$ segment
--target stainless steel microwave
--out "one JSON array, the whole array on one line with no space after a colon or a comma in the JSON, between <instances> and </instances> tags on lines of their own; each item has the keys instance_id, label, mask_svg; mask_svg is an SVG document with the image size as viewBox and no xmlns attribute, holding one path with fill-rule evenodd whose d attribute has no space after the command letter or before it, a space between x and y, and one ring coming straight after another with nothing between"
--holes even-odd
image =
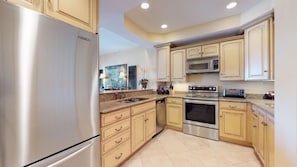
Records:
<instances>
[{"instance_id":1,"label":"stainless steel microwave","mask_svg":"<svg viewBox=\"0 0 297 167\"><path fill-rule=\"evenodd\" d=\"M190 74L193 73L204 73L215 72L219 72L219 60L218 56L214 56L212 57L205 57L194 59L190 59L186 61L186 73Z\"/></svg>"}]
</instances>

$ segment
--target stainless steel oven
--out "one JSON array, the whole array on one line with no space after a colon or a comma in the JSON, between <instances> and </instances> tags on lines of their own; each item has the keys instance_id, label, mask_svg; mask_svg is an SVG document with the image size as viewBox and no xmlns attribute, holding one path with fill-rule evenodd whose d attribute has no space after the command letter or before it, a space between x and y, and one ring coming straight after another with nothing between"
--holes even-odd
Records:
<instances>
[{"instance_id":1,"label":"stainless steel oven","mask_svg":"<svg viewBox=\"0 0 297 167\"><path fill-rule=\"evenodd\" d=\"M215 140L219 140L219 120L218 97L218 86L205 86L201 87L195 86L189 86L189 94L185 97L184 101L183 118L183 132L189 134L198 136Z\"/></svg>"}]
</instances>

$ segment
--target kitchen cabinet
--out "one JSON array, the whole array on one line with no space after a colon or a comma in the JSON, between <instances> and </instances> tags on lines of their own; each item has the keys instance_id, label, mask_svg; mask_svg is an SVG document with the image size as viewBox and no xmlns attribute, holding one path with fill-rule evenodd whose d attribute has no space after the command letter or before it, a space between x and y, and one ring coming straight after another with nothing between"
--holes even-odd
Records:
<instances>
[{"instance_id":1,"label":"kitchen cabinet","mask_svg":"<svg viewBox=\"0 0 297 167\"><path fill-rule=\"evenodd\" d=\"M274 167L274 117L262 109L258 107L253 105L252 110L253 108L253 117L254 121L253 126L253 138L252 143L253 141L253 147L259 158L265 167Z\"/></svg>"},{"instance_id":2,"label":"kitchen cabinet","mask_svg":"<svg viewBox=\"0 0 297 167\"><path fill-rule=\"evenodd\" d=\"M8 2L21 6L34 10L39 12L43 12L43 2L45 1L41 0L7 0Z\"/></svg>"},{"instance_id":3,"label":"kitchen cabinet","mask_svg":"<svg viewBox=\"0 0 297 167\"><path fill-rule=\"evenodd\" d=\"M59 20L93 33L99 32L98 31L98 4L98 0L74 0L76 1L70 0L6 0L9 2L40 12Z\"/></svg>"},{"instance_id":4,"label":"kitchen cabinet","mask_svg":"<svg viewBox=\"0 0 297 167\"><path fill-rule=\"evenodd\" d=\"M219 55L219 44L212 44L208 45L204 45L190 48L187 48L187 54L186 58L188 59L192 59L204 57L217 56Z\"/></svg>"},{"instance_id":5,"label":"kitchen cabinet","mask_svg":"<svg viewBox=\"0 0 297 167\"><path fill-rule=\"evenodd\" d=\"M167 98L166 101L166 121L167 127L173 129L181 131L182 129L182 122L183 124L182 116L183 106L183 102L182 98Z\"/></svg>"},{"instance_id":6,"label":"kitchen cabinet","mask_svg":"<svg viewBox=\"0 0 297 167\"><path fill-rule=\"evenodd\" d=\"M109 167L116 166L120 164L131 155L131 144L130 140L131 132L130 128L131 124L130 119L130 107L127 108L125 108L111 112L101 114L100 122L101 124L101 166L104 167Z\"/></svg>"},{"instance_id":7,"label":"kitchen cabinet","mask_svg":"<svg viewBox=\"0 0 297 167\"><path fill-rule=\"evenodd\" d=\"M157 63L156 61L157 67L157 81L164 82L169 82L170 80L170 46L165 46L157 48Z\"/></svg>"},{"instance_id":8,"label":"kitchen cabinet","mask_svg":"<svg viewBox=\"0 0 297 167\"><path fill-rule=\"evenodd\" d=\"M170 56L171 64L171 81L186 81L185 65L185 61L186 51L185 49L180 49L182 50L176 50L171 52L171 58Z\"/></svg>"},{"instance_id":9,"label":"kitchen cabinet","mask_svg":"<svg viewBox=\"0 0 297 167\"><path fill-rule=\"evenodd\" d=\"M240 40L229 41L220 43L220 80L225 80L223 81L230 80L244 80L244 43L243 39L238 39Z\"/></svg>"},{"instance_id":10,"label":"kitchen cabinet","mask_svg":"<svg viewBox=\"0 0 297 167\"><path fill-rule=\"evenodd\" d=\"M132 114L131 123L131 146L132 152L134 152L140 148L142 146L155 135L156 131L156 108L155 101L151 101L153 102L149 102L142 104L137 105L131 107L131 116Z\"/></svg>"},{"instance_id":11,"label":"kitchen cabinet","mask_svg":"<svg viewBox=\"0 0 297 167\"><path fill-rule=\"evenodd\" d=\"M220 129L220 137L221 139L229 141L228 139L234 140L239 141L246 142L246 103L232 102L221 102L219 103L220 107Z\"/></svg>"},{"instance_id":12,"label":"kitchen cabinet","mask_svg":"<svg viewBox=\"0 0 297 167\"><path fill-rule=\"evenodd\" d=\"M274 61L273 30L273 23L271 18L249 28L244 31L245 41L245 80L274 80L274 65L273 67Z\"/></svg>"}]
</instances>

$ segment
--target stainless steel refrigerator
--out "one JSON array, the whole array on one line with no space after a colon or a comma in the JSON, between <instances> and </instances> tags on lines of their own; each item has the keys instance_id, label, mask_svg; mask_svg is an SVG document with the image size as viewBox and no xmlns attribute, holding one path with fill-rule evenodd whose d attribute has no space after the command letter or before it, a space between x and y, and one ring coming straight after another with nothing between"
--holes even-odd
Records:
<instances>
[{"instance_id":1,"label":"stainless steel refrigerator","mask_svg":"<svg viewBox=\"0 0 297 167\"><path fill-rule=\"evenodd\" d=\"M99 114L98 83L98 35L90 33L53 19L28 9L16 6L0 0L0 167L19 167L23 166L36 167L100 167L100 159Z\"/></svg>"}]
</instances>

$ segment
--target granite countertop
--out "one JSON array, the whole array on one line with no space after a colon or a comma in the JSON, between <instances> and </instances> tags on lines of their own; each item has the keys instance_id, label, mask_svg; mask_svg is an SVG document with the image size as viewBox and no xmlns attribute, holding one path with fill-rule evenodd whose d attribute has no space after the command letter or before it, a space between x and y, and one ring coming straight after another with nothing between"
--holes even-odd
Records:
<instances>
[{"instance_id":1,"label":"granite countertop","mask_svg":"<svg viewBox=\"0 0 297 167\"><path fill-rule=\"evenodd\" d=\"M111 112L115 110L117 110L123 108L129 107L140 104L144 103L161 99L168 97L174 97L181 98L185 96L185 94L181 94L167 95L149 94L147 95L131 97L123 99L116 100L104 102L100 103L100 113L104 114L105 113ZM121 101L125 100L130 98L149 98L146 100L142 100L142 101L127 103Z\"/></svg>"},{"instance_id":2,"label":"granite countertop","mask_svg":"<svg viewBox=\"0 0 297 167\"><path fill-rule=\"evenodd\" d=\"M163 98L170 97L182 98L186 96L186 94L180 93L176 94L170 95L165 95L151 94L140 96L131 97L123 99L116 100L105 102L100 103L100 113L106 113L123 108L128 107L152 101L158 100ZM257 106L269 113L270 115L274 116L274 101L272 100L259 99L249 98L241 99L243 98L231 98L221 97L220 96L219 101L239 102L248 102L252 104ZM135 102L128 103L122 102L122 101L130 98L149 98L146 100Z\"/></svg>"}]
</instances>

